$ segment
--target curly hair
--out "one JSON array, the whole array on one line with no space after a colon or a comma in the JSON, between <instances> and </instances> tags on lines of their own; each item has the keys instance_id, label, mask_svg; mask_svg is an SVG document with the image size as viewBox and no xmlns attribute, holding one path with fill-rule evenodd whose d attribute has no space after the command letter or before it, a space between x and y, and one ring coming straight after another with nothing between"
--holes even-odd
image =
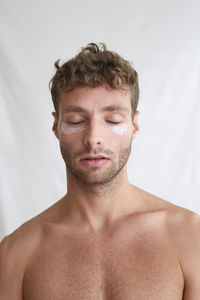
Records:
<instances>
[{"instance_id":1,"label":"curly hair","mask_svg":"<svg viewBox=\"0 0 200 300\"><path fill-rule=\"evenodd\" d=\"M138 104L139 96L138 75L134 68L132 67L130 62L129 62L113 51L108 51L106 45L103 43L95 44L97 43L90 43L84 48L82 48L80 52L73 58L63 64L64 65L59 66L59 60L56 61L54 65L56 68L55 74L49 82L49 86L55 110L58 118L59 104L58 104L60 92L63 91L70 91L79 86L84 86L95 87L104 84L106 84L112 88L116 89L128 87L131 95L131 104L132 110L131 114L133 120Z\"/></svg>"}]
</instances>

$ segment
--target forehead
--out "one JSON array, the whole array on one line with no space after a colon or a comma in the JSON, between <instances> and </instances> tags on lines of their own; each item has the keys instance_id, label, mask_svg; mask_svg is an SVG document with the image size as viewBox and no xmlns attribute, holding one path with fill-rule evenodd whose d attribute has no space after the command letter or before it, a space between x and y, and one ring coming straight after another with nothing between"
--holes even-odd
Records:
<instances>
[{"instance_id":1,"label":"forehead","mask_svg":"<svg viewBox=\"0 0 200 300\"><path fill-rule=\"evenodd\" d=\"M78 87L69 92L61 92L59 102L59 106L62 112L67 111L67 108L74 106L79 106L86 110L97 110L102 111L106 107L111 107L110 111L120 109L126 111L131 111L131 106L130 95L128 87L126 88L114 89L101 85L103 86L91 87Z\"/></svg>"}]
</instances>

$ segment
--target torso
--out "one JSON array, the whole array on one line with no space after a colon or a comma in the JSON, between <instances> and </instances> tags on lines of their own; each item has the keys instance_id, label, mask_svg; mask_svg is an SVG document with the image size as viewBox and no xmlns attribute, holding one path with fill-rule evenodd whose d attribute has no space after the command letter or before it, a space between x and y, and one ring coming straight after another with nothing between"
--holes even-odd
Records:
<instances>
[{"instance_id":1,"label":"torso","mask_svg":"<svg viewBox=\"0 0 200 300\"><path fill-rule=\"evenodd\" d=\"M24 300L75 300L79 299L86 300L136 300L143 299L181 300L183 296L184 281L176 249L175 249L166 220L166 215L165 211L161 211L131 215L123 221L119 221L114 228L103 234L98 237L94 234L83 232L81 228L65 227L59 224L44 223L41 227L41 231L40 236L35 245L25 272L23 287L23 294Z\"/></svg>"}]
</instances>

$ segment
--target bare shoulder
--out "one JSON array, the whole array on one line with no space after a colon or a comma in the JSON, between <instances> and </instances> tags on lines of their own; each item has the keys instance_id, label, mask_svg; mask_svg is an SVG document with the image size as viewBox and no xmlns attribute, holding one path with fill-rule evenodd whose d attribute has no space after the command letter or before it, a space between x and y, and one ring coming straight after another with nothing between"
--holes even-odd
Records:
<instances>
[{"instance_id":1,"label":"bare shoulder","mask_svg":"<svg viewBox=\"0 0 200 300\"><path fill-rule=\"evenodd\" d=\"M6 260L12 265L14 270L14 260L19 266L19 262L22 266L28 259L28 256L30 256L32 251L36 248L38 244L44 237L47 231L48 225L49 224L56 222L56 218L58 218L58 211L62 211L62 208L60 208L60 200L41 213L26 222L10 234L3 238L0 244L0 265L5 264Z\"/></svg>"},{"instance_id":2,"label":"bare shoulder","mask_svg":"<svg viewBox=\"0 0 200 300\"><path fill-rule=\"evenodd\" d=\"M170 234L172 238L173 242L176 247L179 258L182 271L184 279L184 300L195 300L199 299L200 291L200 216L192 211L185 209L178 208L171 213L168 217L168 221L170 230Z\"/></svg>"},{"instance_id":3,"label":"bare shoulder","mask_svg":"<svg viewBox=\"0 0 200 300\"><path fill-rule=\"evenodd\" d=\"M38 223L40 222L35 222L31 220L22 225L17 229L10 234L3 238L3 239L0 244L0 263L5 262L5 260L12 262L12 266L16 258L18 265L23 262L26 258L26 257L33 246L36 245L36 242L41 234L41 224Z\"/></svg>"},{"instance_id":4,"label":"bare shoulder","mask_svg":"<svg viewBox=\"0 0 200 300\"><path fill-rule=\"evenodd\" d=\"M195 254L195 249L199 251L197 256L200 256L200 216L196 213L188 209L171 204L166 208L165 216L166 214L166 223L171 236L173 237L176 244L179 249L180 256L184 257L186 255Z\"/></svg>"},{"instance_id":5,"label":"bare shoulder","mask_svg":"<svg viewBox=\"0 0 200 300\"><path fill-rule=\"evenodd\" d=\"M166 224L168 228L174 235L177 238L185 241L186 238L194 238L195 235L197 240L200 238L200 216L196 213L190 210L180 206L173 204L173 203L161 198L154 195L146 192L147 201L149 205L148 209L156 212L162 212L166 222Z\"/></svg>"},{"instance_id":6,"label":"bare shoulder","mask_svg":"<svg viewBox=\"0 0 200 300\"><path fill-rule=\"evenodd\" d=\"M162 222L166 230L165 231L168 235L171 240L171 244L178 257L182 271L184 280L184 300L198 300L200 293L200 216L196 213L190 210L173 204L163 199L159 198L154 195L147 193L146 196L149 200L149 204L148 211L153 212L157 215L161 216Z\"/></svg>"},{"instance_id":7,"label":"bare shoulder","mask_svg":"<svg viewBox=\"0 0 200 300\"><path fill-rule=\"evenodd\" d=\"M146 199L146 203L145 212L150 212L148 213L154 212L161 215L165 225L170 235L174 240L174 244L180 245L179 253L185 254L185 253L194 249L198 250L198 256L200 257L200 241L200 216L196 213L190 210L174 204L147 192L140 189L142 197Z\"/></svg>"},{"instance_id":8,"label":"bare shoulder","mask_svg":"<svg viewBox=\"0 0 200 300\"><path fill-rule=\"evenodd\" d=\"M33 249L37 243L37 240L39 236L39 227L36 223L32 222L27 222L12 233L8 235L1 241L0 246L0 299L22 299L22 292L21 288L26 267Z\"/></svg>"},{"instance_id":9,"label":"bare shoulder","mask_svg":"<svg viewBox=\"0 0 200 300\"><path fill-rule=\"evenodd\" d=\"M178 250L180 257L181 264L185 275L185 280L189 276L192 269L193 269L193 273L197 265L199 274L200 274L200 217L198 214L187 209L181 208L178 207L171 212L171 214L168 214L168 222L171 234L176 242Z\"/></svg>"},{"instance_id":10,"label":"bare shoulder","mask_svg":"<svg viewBox=\"0 0 200 300\"><path fill-rule=\"evenodd\" d=\"M5 253L15 252L11 254L13 254L18 252L18 248L21 252L21 249L26 249L26 247L31 248L31 246L36 244L37 240L41 238L42 232L44 235L45 228L47 224L55 221L58 214L58 206L61 211L60 206L60 201L59 201L54 204L39 214L34 217L23 224L18 228L8 235L1 241L0 245L0 249L1 253L5 249L6 249Z\"/></svg>"}]
</instances>

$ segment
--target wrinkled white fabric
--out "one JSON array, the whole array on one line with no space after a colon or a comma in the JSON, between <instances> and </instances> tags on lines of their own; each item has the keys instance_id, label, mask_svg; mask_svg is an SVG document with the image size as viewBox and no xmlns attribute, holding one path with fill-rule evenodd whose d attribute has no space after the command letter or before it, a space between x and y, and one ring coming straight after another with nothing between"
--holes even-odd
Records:
<instances>
[{"instance_id":1,"label":"wrinkled white fabric","mask_svg":"<svg viewBox=\"0 0 200 300\"><path fill-rule=\"evenodd\" d=\"M105 42L110 50L114 50L132 62L139 74L141 94L138 109L140 113L139 120L140 130L133 143L132 152L128 165L128 171L130 182L164 199L200 213L200 193L199 189L200 171L200 50L200 1L172 0L109 1L103 0L98 2L89 0L81 1L26 1L2 0L0 6L0 61L1 65L0 80L0 145L0 238L10 233L19 226L61 198L66 192L66 181L65 166L60 153L58 141L51 130L53 119L51 114L53 107L48 87L48 82L54 72L53 64L59 57L63 61L72 57L89 42Z\"/></svg>"}]
</instances>

